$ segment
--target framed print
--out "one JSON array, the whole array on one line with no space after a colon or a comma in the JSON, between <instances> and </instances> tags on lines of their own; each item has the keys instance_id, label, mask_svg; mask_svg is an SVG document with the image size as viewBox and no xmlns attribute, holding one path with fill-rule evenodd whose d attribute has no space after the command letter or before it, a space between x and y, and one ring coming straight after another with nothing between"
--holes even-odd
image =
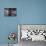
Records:
<instances>
[{"instance_id":1,"label":"framed print","mask_svg":"<svg viewBox=\"0 0 46 46\"><path fill-rule=\"evenodd\" d=\"M4 16L16 16L16 8L4 8Z\"/></svg>"}]
</instances>

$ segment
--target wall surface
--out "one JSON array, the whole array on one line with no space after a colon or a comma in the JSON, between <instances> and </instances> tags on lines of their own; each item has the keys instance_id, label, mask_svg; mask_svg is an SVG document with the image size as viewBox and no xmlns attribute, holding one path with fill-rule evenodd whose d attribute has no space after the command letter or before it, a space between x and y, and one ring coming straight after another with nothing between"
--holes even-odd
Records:
<instances>
[{"instance_id":1,"label":"wall surface","mask_svg":"<svg viewBox=\"0 0 46 46\"><path fill-rule=\"evenodd\" d=\"M46 0L0 0L0 44L7 44L8 42L7 35L8 37L9 32L16 32L17 33L18 32L17 28L17 24L46 24ZM10 7L15 8L13 7L17 8L17 16L15 17L5 17L4 14L4 8L12 8ZM17 40L16 41L17 43Z\"/></svg>"}]
</instances>

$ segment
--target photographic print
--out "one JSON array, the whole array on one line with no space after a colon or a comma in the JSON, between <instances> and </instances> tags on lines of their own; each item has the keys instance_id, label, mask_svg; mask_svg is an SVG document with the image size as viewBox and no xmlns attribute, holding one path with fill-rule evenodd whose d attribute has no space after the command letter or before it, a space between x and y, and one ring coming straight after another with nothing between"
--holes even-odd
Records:
<instances>
[{"instance_id":1,"label":"photographic print","mask_svg":"<svg viewBox=\"0 0 46 46\"><path fill-rule=\"evenodd\" d=\"M4 16L16 16L16 8L4 8Z\"/></svg>"}]
</instances>

